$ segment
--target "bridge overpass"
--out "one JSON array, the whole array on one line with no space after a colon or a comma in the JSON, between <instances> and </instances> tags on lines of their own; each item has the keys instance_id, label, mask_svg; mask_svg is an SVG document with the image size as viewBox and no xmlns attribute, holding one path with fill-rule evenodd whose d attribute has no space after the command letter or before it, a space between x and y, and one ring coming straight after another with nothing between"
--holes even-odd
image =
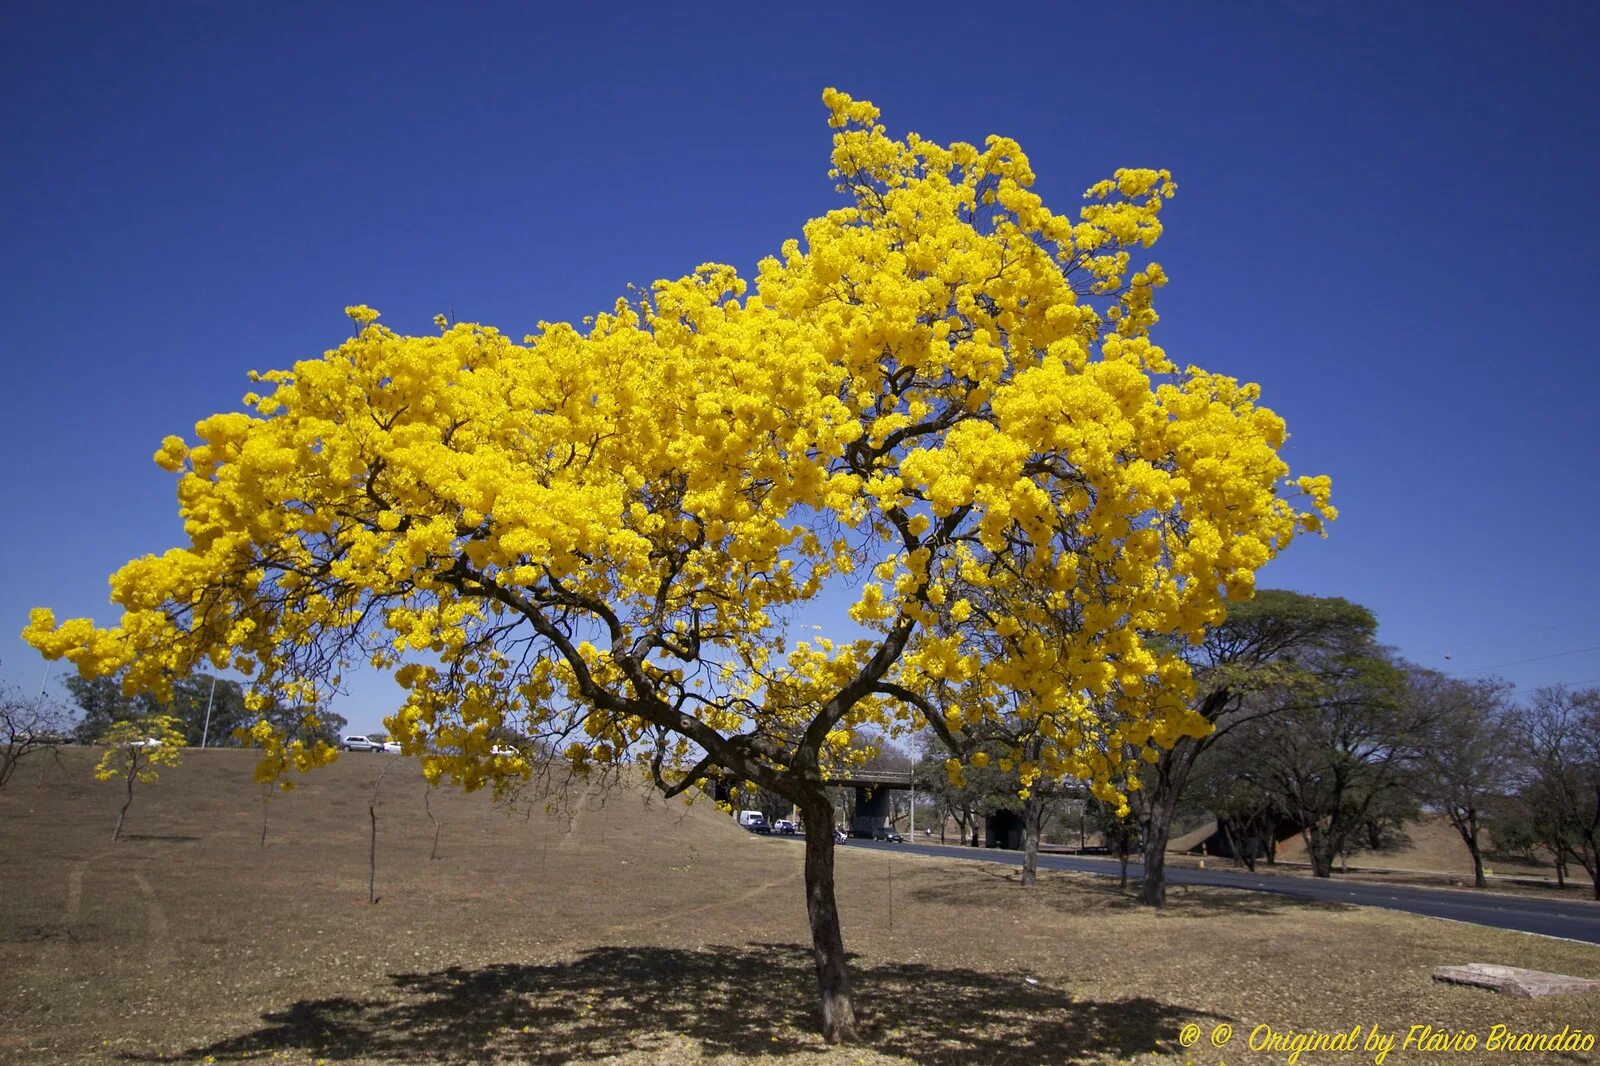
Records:
<instances>
[{"instance_id":1,"label":"bridge overpass","mask_svg":"<svg viewBox=\"0 0 1600 1066\"><path fill-rule=\"evenodd\" d=\"M854 815L850 827L851 836L871 838L875 830L888 826L891 810L890 793L897 790L916 790L912 769L902 771L857 769L839 770L826 775L826 783L830 788L855 789ZM730 799L730 786L734 783L722 778L715 784L715 796L720 802Z\"/></svg>"}]
</instances>

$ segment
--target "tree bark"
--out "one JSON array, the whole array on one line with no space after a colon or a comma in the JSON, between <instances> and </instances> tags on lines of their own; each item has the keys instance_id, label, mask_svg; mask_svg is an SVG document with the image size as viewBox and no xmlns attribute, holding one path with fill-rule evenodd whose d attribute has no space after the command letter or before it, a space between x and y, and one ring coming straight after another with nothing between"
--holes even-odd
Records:
<instances>
[{"instance_id":1,"label":"tree bark","mask_svg":"<svg viewBox=\"0 0 1600 1066\"><path fill-rule=\"evenodd\" d=\"M437 847L440 831L440 824L431 811L431 794L435 786L429 785L424 794L425 808L427 816L434 827L434 831L430 856L430 860L437 860Z\"/></svg>"},{"instance_id":2,"label":"tree bark","mask_svg":"<svg viewBox=\"0 0 1600 1066\"><path fill-rule=\"evenodd\" d=\"M1024 802L1023 811L1023 860L1021 882L1022 886L1033 886L1037 881L1039 840L1043 809L1043 801L1038 795L1031 794Z\"/></svg>"},{"instance_id":3,"label":"tree bark","mask_svg":"<svg viewBox=\"0 0 1600 1066\"><path fill-rule=\"evenodd\" d=\"M113 841L119 841L126 813L130 806L133 798L134 782L135 778L131 769L127 778L126 799L120 810L114 830Z\"/></svg>"},{"instance_id":4,"label":"tree bark","mask_svg":"<svg viewBox=\"0 0 1600 1066\"><path fill-rule=\"evenodd\" d=\"M1314 876L1320 878L1331 878L1335 851L1326 834L1313 825L1308 829L1308 855L1312 863Z\"/></svg>"},{"instance_id":5,"label":"tree bark","mask_svg":"<svg viewBox=\"0 0 1600 1066\"><path fill-rule=\"evenodd\" d=\"M821 829L832 824L832 808L823 794L802 805L808 830L805 845L805 875L808 919L811 927L814 957L821 999L824 1039L830 1043L848 1043L857 1040L856 1020L851 994L834 886L834 841L832 832Z\"/></svg>"},{"instance_id":6,"label":"tree bark","mask_svg":"<svg viewBox=\"0 0 1600 1066\"><path fill-rule=\"evenodd\" d=\"M1149 811L1142 843L1144 865L1139 900L1144 905L1159 908L1165 905L1165 887L1164 864L1165 854L1170 838L1172 819L1178 797L1176 790L1168 787L1168 779L1164 774L1158 778L1155 793L1149 797Z\"/></svg>"},{"instance_id":7,"label":"tree bark","mask_svg":"<svg viewBox=\"0 0 1600 1066\"><path fill-rule=\"evenodd\" d=\"M1481 848L1478 838L1479 830L1476 811L1470 809L1459 817L1452 816L1452 820L1471 856L1474 868L1475 888L1482 889L1487 888L1487 884Z\"/></svg>"},{"instance_id":8,"label":"tree bark","mask_svg":"<svg viewBox=\"0 0 1600 1066\"><path fill-rule=\"evenodd\" d=\"M1159 840L1147 838L1144 845L1144 867L1139 900L1144 905L1159 908L1165 905L1165 888L1164 865L1166 845L1166 835L1163 831Z\"/></svg>"}]
</instances>

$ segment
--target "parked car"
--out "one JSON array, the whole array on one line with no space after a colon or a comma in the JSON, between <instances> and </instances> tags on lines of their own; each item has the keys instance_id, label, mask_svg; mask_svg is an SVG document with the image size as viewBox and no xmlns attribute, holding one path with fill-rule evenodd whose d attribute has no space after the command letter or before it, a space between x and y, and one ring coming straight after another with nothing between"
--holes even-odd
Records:
<instances>
[{"instance_id":1,"label":"parked car","mask_svg":"<svg viewBox=\"0 0 1600 1066\"><path fill-rule=\"evenodd\" d=\"M400 743L396 741L385 741L382 745L383 751L386 753L398 754L402 753L402 747Z\"/></svg>"},{"instance_id":2,"label":"parked car","mask_svg":"<svg viewBox=\"0 0 1600 1066\"><path fill-rule=\"evenodd\" d=\"M875 827L871 836L873 840L901 843L905 843L905 838L891 827Z\"/></svg>"},{"instance_id":3,"label":"parked car","mask_svg":"<svg viewBox=\"0 0 1600 1066\"><path fill-rule=\"evenodd\" d=\"M833 831L836 844L843 844L848 842L849 838L848 832L842 827L835 826Z\"/></svg>"},{"instance_id":4,"label":"parked car","mask_svg":"<svg viewBox=\"0 0 1600 1066\"><path fill-rule=\"evenodd\" d=\"M363 735L350 735L343 738L341 745L342 750L347 752L364 751L382 753L384 749L384 745Z\"/></svg>"},{"instance_id":5,"label":"parked car","mask_svg":"<svg viewBox=\"0 0 1600 1066\"><path fill-rule=\"evenodd\" d=\"M162 741L158 739L149 737L140 739L129 742L128 747L144 749L153 749L162 747Z\"/></svg>"},{"instance_id":6,"label":"parked car","mask_svg":"<svg viewBox=\"0 0 1600 1066\"><path fill-rule=\"evenodd\" d=\"M515 747L504 744L496 744L491 749L491 755L497 757L518 757L522 754L520 750Z\"/></svg>"},{"instance_id":7,"label":"parked car","mask_svg":"<svg viewBox=\"0 0 1600 1066\"><path fill-rule=\"evenodd\" d=\"M739 825L751 832L761 834L768 834L772 831L762 811L754 810L738 811L737 821Z\"/></svg>"},{"instance_id":8,"label":"parked car","mask_svg":"<svg viewBox=\"0 0 1600 1066\"><path fill-rule=\"evenodd\" d=\"M772 830L773 834L790 835L795 835L797 831L797 826L795 822L785 819L779 819L773 823Z\"/></svg>"}]
</instances>

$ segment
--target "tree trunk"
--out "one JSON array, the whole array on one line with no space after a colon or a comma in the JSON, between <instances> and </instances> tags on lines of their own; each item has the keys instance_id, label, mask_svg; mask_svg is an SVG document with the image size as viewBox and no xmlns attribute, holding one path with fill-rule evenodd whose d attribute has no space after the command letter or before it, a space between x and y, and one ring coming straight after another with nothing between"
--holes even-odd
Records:
<instances>
[{"instance_id":1,"label":"tree trunk","mask_svg":"<svg viewBox=\"0 0 1600 1066\"><path fill-rule=\"evenodd\" d=\"M369 887L368 901L371 905L376 902L375 891L376 832L377 824L375 806L369 806L370 829L369 846Z\"/></svg>"},{"instance_id":2,"label":"tree trunk","mask_svg":"<svg viewBox=\"0 0 1600 1066\"><path fill-rule=\"evenodd\" d=\"M1313 825L1308 829L1308 855L1312 863L1314 876L1320 878L1331 878L1333 863L1336 851L1326 834Z\"/></svg>"},{"instance_id":3,"label":"tree trunk","mask_svg":"<svg viewBox=\"0 0 1600 1066\"><path fill-rule=\"evenodd\" d=\"M437 847L441 825L431 811L431 794L436 786L430 784L424 793L425 809L427 816L434 827L434 831L430 856L430 860L437 860Z\"/></svg>"},{"instance_id":4,"label":"tree trunk","mask_svg":"<svg viewBox=\"0 0 1600 1066\"><path fill-rule=\"evenodd\" d=\"M1155 845L1147 838L1144 848L1144 868L1139 899L1140 903L1147 906L1159 908L1165 905L1165 882L1164 873L1165 837Z\"/></svg>"},{"instance_id":5,"label":"tree trunk","mask_svg":"<svg viewBox=\"0 0 1600 1066\"><path fill-rule=\"evenodd\" d=\"M127 778L126 799L120 810L114 830L113 841L119 841L126 813L132 803L135 777L131 769Z\"/></svg>"},{"instance_id":6,"label":"tree trunk","mask_svg":"<svg viewBox=\"0 0 1600 1066\"><path fill-rule=\"evenodd\" d=\"M834 887L834 841L832 832L807 831L805 846L805 875L808 918L812 932L813 950L821 998L824 1039L830 1043L850 1043L858 1038ZM824 795L803 805L807 826L831 826L832 810Z\"/></svg>"},{"instance_id":7,"label":"tree trunk","mask_svg":"<svg viewBox=\"0 0 1600 1066\"><path fill-rule=\"evenodd\" d=\"M1023 811L1023 860L1021 882L1022 886L1033 886L1037 879L1039 840L1043 809L1043 803L1040 797L1031 793L1024 802Z\"/></svg>"},{"instance_id":8,"label":"tree trunk","mask_svg":"<svg viewBox=\"0 0 1600 1066\"><path fill-rule=\"evenodd\" d=\"M1479 889L1487 889L1487 883L1482 851L1478 838L1478 828L1476 818L1472 817L1469 822L1468 828L1463 830L1463 836L1472 858L1474 869L1475 887Z\"/></svg>"},{"instance_id":9,"label":"tree trunk","mask_svg":"<svg viewBox=\"0 0 1600 1066\"><path fill-rule=\"evenodd\" d=\"M1166 779L1160 779L1154 794L1149 797L1149 813L1143 841L1144 868L1139 900L1144 905L1159 908L1165 905L1164 857L1169 841L1173 814L1177 798L1176 794L1164 786Z\"/></svg>"}]
</instances>

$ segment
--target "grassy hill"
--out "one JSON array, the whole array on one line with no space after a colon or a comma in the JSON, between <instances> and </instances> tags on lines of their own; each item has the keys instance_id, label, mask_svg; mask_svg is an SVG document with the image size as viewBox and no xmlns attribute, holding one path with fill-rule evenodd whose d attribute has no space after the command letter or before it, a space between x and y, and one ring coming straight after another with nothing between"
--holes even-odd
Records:
<instances>
[{"instance_id":1,"label":"grassy hill","mask_svg":"<svg viewBox=\"0 0 1600 1066\"><path fill-rule=\"evenodd\" d=\"M1348 1029L1351 1025L1479 1027L1496 1020L1535 1030L1593 1021L1594 1002L1511 1001L1431 982L1433 965L1488 960L1600 977L1600 951L1590 947L1373 911L1216 890L1176 889L1168 912L1144 912L1105 879L1052 873L1024 892L1009 869L846 846L839 854L839 894L867 1043L834 1050L819 1044L797 842L749 836L707 803L687 808L626 787L605 795L576 790L507 810L446 788L432 794L438 852L417 767L398 756L349 754L290 793L264 792L250 781L250 753L197 750L138 794L120 844L110 839L120 792L89 777L94 751L68 748L60 761L28 764L0 800L0 1064L287 1061L296 1063L571 1062L1035 1063L1184 1060L1178 1036L1184 1024ZM377 904L368 904L369 798L378 787Z\"/></svg>"}]
</instances>

